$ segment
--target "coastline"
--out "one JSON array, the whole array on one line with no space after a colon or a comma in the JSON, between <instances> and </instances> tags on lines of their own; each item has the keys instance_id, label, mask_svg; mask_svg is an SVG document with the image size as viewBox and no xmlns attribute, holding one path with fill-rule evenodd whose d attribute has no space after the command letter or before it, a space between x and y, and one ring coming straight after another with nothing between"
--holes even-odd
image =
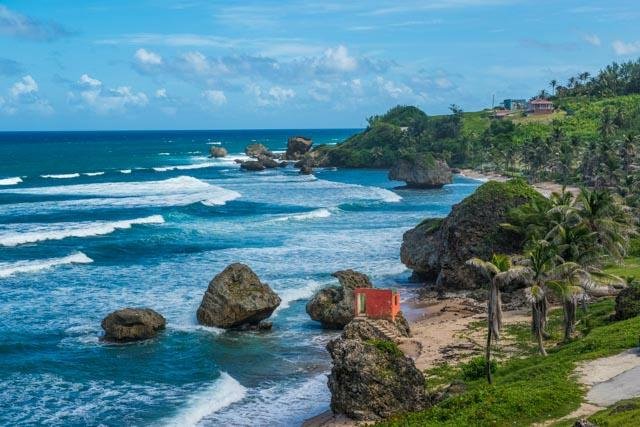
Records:
<instances>
[{"instance_id":1,"label":"coastline","mask_svg":"<svg viewBox=\"0 0 640 427\"><path fill-rule=\"evenodd\" d=\"M492 181L505 182L511 178L495 172L481 172L470 169L461 169L459 175L468 178L484 182ZM539 193L548 198L555 192L560 193L564 185L550 181L541 181L530 185L536 189ZM577 186L565 186L566 191L571 192L574 196L580 193L580 190Z\"/></svg>"}]
</instances>

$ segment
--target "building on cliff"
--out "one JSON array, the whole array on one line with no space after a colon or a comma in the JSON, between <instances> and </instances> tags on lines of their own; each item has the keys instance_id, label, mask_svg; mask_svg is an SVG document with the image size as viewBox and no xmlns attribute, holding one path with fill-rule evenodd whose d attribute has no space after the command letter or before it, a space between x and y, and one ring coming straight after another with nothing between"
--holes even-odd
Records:
<instances>
[{"instance_id":1,"label":"building on cliff","mask_svg":"<svg viewBox=\"0 0 640 427\"><path fill-rule=\"evenodd\" d=\"M354 288L355 310L355 317L365 317L373 319L385 319L394 321L400 310L400 301L398 292L394 289Z\"/></svg>"}]
</instances>

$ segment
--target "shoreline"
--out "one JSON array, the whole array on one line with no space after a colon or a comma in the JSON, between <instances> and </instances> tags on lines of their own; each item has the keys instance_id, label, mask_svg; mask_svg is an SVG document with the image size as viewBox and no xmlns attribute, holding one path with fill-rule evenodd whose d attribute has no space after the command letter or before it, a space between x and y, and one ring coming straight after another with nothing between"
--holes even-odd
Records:
<instances>
[{"instance_id":1,"label":"shoreline","mask_svg":"<svg viewBox=\"0 0 640 427\"><path fill-rule=\"evenodd\" d=\"M492 181L505 182L512 178L495 172L481 172L471 169L461 169L459 175L468 178L484 182ZM538 191L539 193L548 198L555 192L558 193L562 191L563 185L561 184L550 181L541 181L530 185ZM580 191L579 187L571 186L565 186L566 190L576 196Z\"/></svg>"}]
</instances>

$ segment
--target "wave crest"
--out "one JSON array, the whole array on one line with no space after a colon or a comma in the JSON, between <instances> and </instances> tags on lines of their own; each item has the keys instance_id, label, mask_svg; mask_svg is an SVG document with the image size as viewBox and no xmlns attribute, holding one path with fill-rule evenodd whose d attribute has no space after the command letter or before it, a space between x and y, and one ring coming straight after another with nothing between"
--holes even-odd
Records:
<instances>
[{"instance_id":1,"label":"wave crest","mask_svg":"<svg viewBox=\"0 0 640 427\"><path fill-rule=\"evenodd\" d=\"M64 257L39 260L25 261L19 261L12 263L0 263L0 278L4 278L21 273L32 273L62 265L69 264L86 264L91 263L94 261L82 252L78 252Z\"/></svg>"}]
</instances>

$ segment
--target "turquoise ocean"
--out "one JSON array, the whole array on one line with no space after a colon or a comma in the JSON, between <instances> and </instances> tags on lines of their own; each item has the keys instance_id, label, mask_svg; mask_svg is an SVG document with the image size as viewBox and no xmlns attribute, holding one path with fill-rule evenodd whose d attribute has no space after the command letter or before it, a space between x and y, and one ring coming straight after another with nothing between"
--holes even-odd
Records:
<instances>
[{"instance_id":1,"label":"turquoise ocean","mask_svg":"<svg viewBox=\"0 0 640 427\"><path fill-rule=\"evenodd\" d=\"M0 132L0 425L120 426L125 425L297 426L303 419L328 409L330 396L325 381L331 362L324 345L337 333L323 330L304 313L307 300L322 286L336 283L330 273L349 267L369 274L376 285L410 289L409 274L398 258L403 232L426 217L444 217L455 203L473 192L480 182L460 177L440 190L405 190L380 170L318 169L312 176L300 176L293 167L261 172L242 172L236 162L246 145L257 141L278 152L285 149L288 136L299 134L313 138L315 144L336 144L359 130L355 129L283 130L116 132ZM271 332L237 332L199 326L194 315L209 281L229 263L245 262L282 297L282 303L272 317L274 326ZM167 329L155 339L136 344L110 345L100 342L100 321L109 311L128 306L152 307L167 318ZM231 154L222 160L207 158L211 145L223 145Z\"/></svg>"}]
</instances>

